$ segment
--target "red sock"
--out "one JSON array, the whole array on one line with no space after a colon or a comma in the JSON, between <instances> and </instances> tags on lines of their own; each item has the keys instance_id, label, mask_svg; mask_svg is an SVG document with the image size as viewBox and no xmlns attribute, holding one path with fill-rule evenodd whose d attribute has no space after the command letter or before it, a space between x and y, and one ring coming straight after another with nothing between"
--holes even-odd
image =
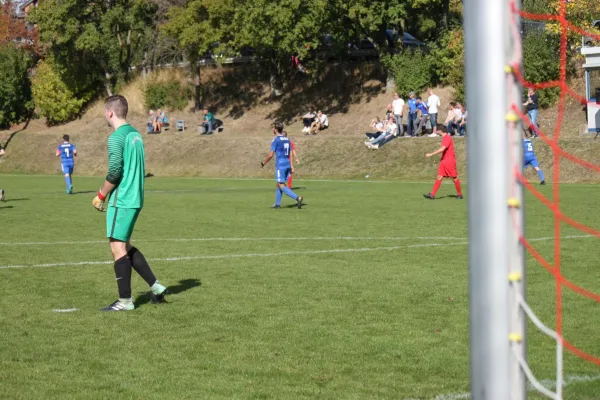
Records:
<instances>
[{"instance_id":1,"label":"red sock","mask_svg":"<svg viewBox=\"0 0 600 400\"><path fill-rule=\"evenodd\" d=\"M436 180L434 184L433 189L431 193L434 197L435 196L441 185L442 181L443 180Z\"/></svg>"},{"instance_id":2,"label":"red sock","mask_svg":"<svg viewBox=\"0 0 600 400\"><path fill-rule=\"evenodd\" d=\"M461 186L460 181L461 180L457 179L453 181L455 182L454 183L457 193L458 196L462 196Z\"/></svg>"},{"instance_id":3,"label":"red sock","mask_svg":"<svg viewBox=\"0 0 600 400\"><path fill-rule=\"evenodd\" d=\"M288 186L287 184L288 188L292 189L290 188L292 188L292 183L293 177L290 175L288 179Z\"/></svg>"}]
</instances>

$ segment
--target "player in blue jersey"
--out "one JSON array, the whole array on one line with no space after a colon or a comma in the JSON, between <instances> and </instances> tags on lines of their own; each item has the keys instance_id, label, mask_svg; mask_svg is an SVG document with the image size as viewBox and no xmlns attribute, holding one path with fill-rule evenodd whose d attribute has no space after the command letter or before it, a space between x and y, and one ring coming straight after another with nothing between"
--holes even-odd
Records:
<instances>
[{"instance_id":1,"label":"player in blue jersey","mask_svg":"<svg viewBox=\"0 0 600 400\"><path fill-rule=\"evenodd\" d=\"M303 197L297 195L285 185L291 173L292 168L289 157L292 150L292 145L288 138L283 135L283 123L275 123L273 130L274 135L276 135L272 142L270 151L265 159L261 164L263 168L275 155L276 159L276 201L272 208L280 208L283 193L284 193L296 201L298 209L302 207Z\"/></svg>"},{"instance_id":2,"label":"player in blue jersey","mask_svg":"<svg viewBox=\"0 0 600 400\"><path fill-rule=\"evenodd\" d=\"M64 175L66 184L66 194L73 194L72 176L74 168L74 158L77 154L76 146L69 142L70 138L69 135L63 135L63 143L59 145L56 151L56 157L61 157L61 163L62 171Z\"/></svg>"},{"instance_id":3,"label":"player in blue jersey","mask_svg":"<svg viewBox=\"0 0 600 400\"><path fill-rule=\"evenodd\" d=\"M539 168L539 164L536 157L534 150L533 144L529 138L523 138L524 154L524 170L530 166L534 168L538 174L541 182L539 183L542 185L546 185L543 171Z\"/></svg>"}]
</instances>

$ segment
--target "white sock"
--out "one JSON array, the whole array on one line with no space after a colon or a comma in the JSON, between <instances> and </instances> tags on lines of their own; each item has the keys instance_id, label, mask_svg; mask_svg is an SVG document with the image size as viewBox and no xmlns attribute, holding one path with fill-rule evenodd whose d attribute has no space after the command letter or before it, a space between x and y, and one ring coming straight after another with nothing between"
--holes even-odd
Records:
<instances>
[{"instance_id":1,"label":"white sock","mask_svg":"<svg viewBox=\"0 0 600 400\"><path fill-rule=\"evenodd\" d=\"M157 281L151 286L151 291L155 294L161 294L166 288Z\"/></svg>"}]
</instances>

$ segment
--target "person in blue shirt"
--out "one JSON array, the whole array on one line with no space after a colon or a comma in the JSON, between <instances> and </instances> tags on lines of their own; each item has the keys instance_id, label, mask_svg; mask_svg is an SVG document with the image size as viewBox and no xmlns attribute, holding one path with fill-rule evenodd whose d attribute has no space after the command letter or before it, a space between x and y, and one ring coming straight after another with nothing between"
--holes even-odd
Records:
<instances>
[{"instance_id":1,"label":"person in blue shirt","mask_svg":"<svg viewBox=\"0 0 600 400\"><path fill-rule=\"evenodd\" d=\"M74 158L77 154L76 146L68 141L70 140L69 135L63 135L63 143L59 145L56 151L56 157L61 157L61 163L62 171L64 175L66 184L66 194L73 194L72 176L74 168Z\"/></svg>"},{"instance_id":2,"label":"person in blue shirt","mask_svg":"<svg viewBox=\"0 0 600 400\"><path fill-rule=\"evenodd\" d=\"M273 130L274 138L271 145L270 151L265 159L261 164L261 168L265 166L275 155L276 159L276 171L275 175L276 181L276 201L272 208L280 209L281 205L281 201L283 193L295 200L298 208L301 208L303 204L303 197L295 194L291 189L286 186L286 183L291 173L292 168L289 157L292 150L292 145L288 138L283 135L283 123L275 123Z\"/></svg>"},{"instance_id":3,"label":"person in blue shirt","mask_svg":"<svg viewBox=\"0 0 600 400\"><path fill-rule=\"evenodd\" d=\"M407 125L407 136L417 136L413 132L415 128L413 124L415 123L417 116L417 101L415 97L415 92L411 91L409 97L407 104L409 109Z\"/></svg>"},{"instance_id":4,"label":"person in blue shirt","mask_svg":"<svg viewBox=\"0 0 600 400\"><path fill-rule=\"evenodd\" d=\"M417 109L420 113L421 115L419 119L418 117L418 121L415 136L419 136L421 132L425 129L427 122L429 119L429 113L427 105L423 102L421 97L417 97Z\"/></svg>"},{"instance_id":5,"label":"person in blue shirt","mask_svg":"<svg viewBox=\"0 0 600 400\"><path fill-rule=\"evenodd\" d=\"M539 168L539 164L536 157L534 150L533 144L529 138L523 138L524 154L524 170L530 166L534 168L538 174L541 182L539 183L542 185L546 185L543 171Z\"/></svg>"}]
</instances>

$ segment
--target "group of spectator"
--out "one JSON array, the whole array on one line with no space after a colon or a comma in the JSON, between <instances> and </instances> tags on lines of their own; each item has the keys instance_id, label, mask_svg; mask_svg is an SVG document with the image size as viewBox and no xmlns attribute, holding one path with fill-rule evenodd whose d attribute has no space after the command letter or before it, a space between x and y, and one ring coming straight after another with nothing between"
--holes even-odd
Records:
<instances>
[{"instance_id":1,"label":"group of spectator","mask_svg":"<svg viewBox=\"0 0 600 400\"><path fill-rule=\"evenodd\" d=\"M148 133L161 133L163 127L169 126L169 121L167 116L165 112L159 109L155 112L152 110L149 111L149 118L147 124L147 129Z\"/></svg>"},{"instance_id":2,"label":"group of spectator","mask_svg":"<svg viewBox=\"0 0 600 400\"><path fill-rule=\"evenodd\" d=\"M420 96L416 96L415 92L410 92L406 103L396 92L392 103L388 105L385 117L383 121L376 117L371 121L370 127L376 131L373 133L366 133L369 140L364 143L368 148L376 149L395 137L401 136L408 137L418 137L426 134L426 130L431 126L431 133L428 137L437 137L438 113L441 103L440 99L434 92L432 88L428 89L429 96L426 102ZM444 124L452 135L464 136L466 134L467 112L462 104L452 101L449 106L449 112ZM406 133L404 132L403 117L406 111L407 117Z\"/></svg>"},{"instance_id":3,"label":"group of spectator","mask_svg":"<svg viewBox=\"0 0 600 400\"><path fill-rule=\"evenodd\" d=\"M309 106L309 110L303 117L303 124L304 126L302 132L308 135L315 135L329 127L329 123L327 115L320 110L315 113L313 106Z\"/></svg>"}]
</instances>

